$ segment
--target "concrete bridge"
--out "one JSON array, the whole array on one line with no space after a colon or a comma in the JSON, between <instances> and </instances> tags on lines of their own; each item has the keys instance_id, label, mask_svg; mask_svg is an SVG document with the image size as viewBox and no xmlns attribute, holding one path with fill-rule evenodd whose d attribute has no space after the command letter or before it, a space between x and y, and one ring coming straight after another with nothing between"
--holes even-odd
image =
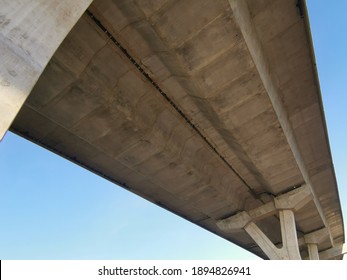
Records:
<instances>
[{"instance_id":1,"label":"concrete bridge","mask_svg":"<svg viewBox=\"0 0 347 280\"><path fill-rule=\"evenodd\" d=\"M94 0L51 0L2 0L0 16L0 94L0 137L10 130L153 202L265 259L341 259L345 240L341 208L329 144L311 39L305 1L289 0L147 0Z\"/></svg>"}]
</instances>

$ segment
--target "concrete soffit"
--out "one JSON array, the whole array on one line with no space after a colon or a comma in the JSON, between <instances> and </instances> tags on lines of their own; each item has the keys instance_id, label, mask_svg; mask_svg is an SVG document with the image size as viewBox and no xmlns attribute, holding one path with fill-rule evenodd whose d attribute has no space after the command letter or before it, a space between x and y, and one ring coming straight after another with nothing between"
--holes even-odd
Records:
<instances>
[{"instance_id":1,"label":"concrete soffit","mask_svg":"<svg viewBox=\"0 0 347 280\"><path fill-rule=\"evenodd\" d=\"M320 252L319 253L319 258L321 259L330 260L328 259L333 259L342 255L343 255L347 254L347 245L345 244L336 244L335 246L327 250Z\"/></svg>"}]
</instances>

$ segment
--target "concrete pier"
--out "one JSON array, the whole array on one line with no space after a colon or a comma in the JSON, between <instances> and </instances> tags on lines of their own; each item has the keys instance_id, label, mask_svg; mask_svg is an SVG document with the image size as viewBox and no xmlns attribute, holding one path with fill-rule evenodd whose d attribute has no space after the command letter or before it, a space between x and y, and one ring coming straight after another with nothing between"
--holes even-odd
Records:
<instances>
[{"instance_id":1,"label":"concrete pier","mask_svg":"<svg viewBox=\"0 0 347 280\"><path fill-rule=\"evenodd\" d=\"M52 1L38 0L23 1L17 0L1 0L0 27L0 51L1 55L0 72L0 91L1 95L0 110L0 140L1 140L13 121L49 61L58 47L92 1L88 0L71 1L67 0L56 0Z\"/></svg>"}]
</instances>

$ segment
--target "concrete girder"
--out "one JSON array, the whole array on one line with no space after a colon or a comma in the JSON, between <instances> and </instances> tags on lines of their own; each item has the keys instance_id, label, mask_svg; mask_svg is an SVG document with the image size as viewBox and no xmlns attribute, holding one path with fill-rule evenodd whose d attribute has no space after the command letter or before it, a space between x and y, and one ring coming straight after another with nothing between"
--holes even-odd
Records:
<instances>
[{"instance_id":1,"label":"concrete girder","mask_svg":"<svg viewBox=\"0 0 347 280\"><path fill-rule=\"evenodd\" d=\"M219 221L217 224L219 228L225 231L229 231L238 230L244 228L249 222L259 220L272 215L276 214L278 209L292 209L295 211L299 210L302 207L312 199L311 189L306 184L302 186L291 191L287 193L274 198L274 200L267 203L254 209L247 211L249 212L244 211L225 219Z\"/></svg>"},{"instance_id":2,"label":"concrete girder","mask_svg":"<svg viewBox=\"0 0 347 280\"><path fill-rule=\"evenodd\" d=\"M22 1L18 0L1 0L0 46L1 59L0 70L0 91L1 95L0 112L0 140L2 139L14 119L52 56L63 40L93 0L82 0L78 1L60 0L49 1L41 0Z\"/></svg>"},{"instance_id":3,"label":"concrete girder","mask_svg":"<svg viewBox=\"0 0 347 280\"><path fill-rule=\"evenodd\" d=\"M297 188L291 191L284 195L280 195L280 196L274 198L275 208L278 209L292 209L295 211L297 211L313 199L312 190L307 184L306 184L298 188Z\"/></svg>"},{"instance_id":4,"label":"concrete girder","mask_svg":"<svg viewBox=\"0 0 347 280\"><path fill-rule=\"evenodd\" d=\"M253 221L257 221L257 220L265 218L269 216L271 216L277 213L277 211L274 200L254 209L248 211L250 216L251 217Z\"/></svg>"},{"instance_id":5,"label":"concrete girder","mask_svg":"<svg viewBox=\"0 0 347 280\"><path fill-rule=\"evenodd\" d=\"M310 244L310 243L314 244L318 244L324 240L325 239L329 237L329 233L328 229L324 228L321 229L316 231L315 231L305 235L304 237L305 241L306 244ZM331 245L333 245L332 243Z\"/></svg>"},{"instance_id":6,"label":"concrete girder","mask_svg":"<svg viewBox=\"0 0 347 280\"><path fill-rule=\"evenodd\" d=\"M217 222L217 226L222 230L226 232L231 232L236 231L242 229L244 229L252 220L251 216L245 211L243 211L239 213L228 218L221 220Z\"/></svg>"},{"instance_id":7,"label":"concrete girder","mask_svg":"<svg viewBox=\"0 0 347 280\"><path fill-rule=\"evenodd\" d=\"M310 177L308 171L297 143L286 111L279 94L279 89L275 77L271 74L272 72L269 63L262 46L260 39L259 39L247 5L247 1L237 0L229 0L229 3L233 12L234 18L240 29L254 63L273 107L294 157L300 171L306 183L310 187L315 205L324 226L329 229L329 226L319 201L318 197L312 187ZM330 231L329 231L330 239L333 240Z\"/></svg>"}]
</instances>

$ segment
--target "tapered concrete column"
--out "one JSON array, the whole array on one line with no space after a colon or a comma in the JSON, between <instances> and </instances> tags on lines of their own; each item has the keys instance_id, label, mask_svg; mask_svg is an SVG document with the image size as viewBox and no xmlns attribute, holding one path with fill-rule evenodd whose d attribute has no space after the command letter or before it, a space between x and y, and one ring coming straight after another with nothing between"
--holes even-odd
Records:
<instances>
[{"instance_id":1,"label":"tapered concrete column","mask_svg":"<svg viewBox=\"0 0 347 280\"><path fill-rule=\"evenodd\" d=\"M311 244L307 244L309 256L310 260L319 260L318 245L315 243L309 243Z\"/></svg>"},{"instance_id":2,"label":"tapered concrete column","mask_svg":"<svg viewBox=\"0 0 347 280\"><path fill-rule=\"evenodd\" d=\"M45 67L56 50L68 33L93 0L80 0L76 1L66 0L29 0L25 1L19 0L0 0L1 11L0 12L0 120L0 140L1 140L19 111Z\"/></svg>"},{"instance_id":3,"label":"tapered concrete column","mask_svg":"<svg viewBox=\"0 0 347 280\"><path fill-rule=\"evenodd\" d=\"M283 259L300 260L301 258L298 246L294 214L292 210L280 210L279 212L281 228L282 242L282 248L277 248L257 226L252 222L245 226L246 231L259 246L270 259Z\"/></svg>"},{"instance_id":4,"label":"tapered concrete column","mask_svg":"<svg viewBox=\"0 0 347 280\"><path fill-rule=\"evenodd\" d=\"M274 260L279 259L284 259L285 257L286 256L282 256L281 252L264 233L260 229L254 222L250 222L250 223L246 225L244 229L246 230L246 231L258 245L262 250L269 258L270 259Z\"/></svg>"},{"instance_id":5,"label":"tapered concrete column","mask_svg":"<svg viewBox=\"0 0 347 280\"><path fill-rule=\"evenodd\" d=\"M300 253L299 250L296 230L295 219L293 210L287 210L279 210L280 222L281 225L282 243L283 244L282 251L286 252L287 256L286 255L287 259L297 260L301 259Z\"/></svg>"},{"instance_id":6,"label":"tapered concrete column","mask_svg":"<svg viewBox=\"0 0 347 280\"><path fill-rule=\"evenodd\" d=\"M227 223L225 220L218 223L217 225L222 229L226 231L231 231L236 230L242 228L247 232L263 251L270 259L278 260L291 259L296 260L301 259L299 251L294 214L292 210L279 210L279 214L281 227L282 243L282 247L280 248L276 247L273 243L256 224L252 221L252 217L245 211L238 214L227 219Z\"/></svg>"},{"instance_id":7,"label":"tapered concrete column","mask_svg":"<svg viewBox=\"0 0 347 280\"><path fill-rule=\"evenodd\" d=\"M325 240L330 240L329 237L329 233L328 229L324 228L321 229L305 235L304 238L305 242L307 245L309 256L310 260L319 260L318 244Z\"/></svg>"},{"instance_id":8,"label":"tapered concrete column","mask_svg":"<svg viewBox=\"0 0 347 280\"><path fill-rule=\"evenodd\" d=\"M252 238L270 259L288 259L297 260L301 259L297 235L294 212L300 209L313 199L313 198L309 185L304 185L292 191L274 198L274 202L270 202L248 212L244 211L223 220L217 222L217 226L222 230L228 232L232 232L236 230L244 229ZM277 213L280 220L282 243L282 247L280 248L276 247L270 239L266 235L256 224L257 223L253 222Z\"/></svg>"}]
</instances>

